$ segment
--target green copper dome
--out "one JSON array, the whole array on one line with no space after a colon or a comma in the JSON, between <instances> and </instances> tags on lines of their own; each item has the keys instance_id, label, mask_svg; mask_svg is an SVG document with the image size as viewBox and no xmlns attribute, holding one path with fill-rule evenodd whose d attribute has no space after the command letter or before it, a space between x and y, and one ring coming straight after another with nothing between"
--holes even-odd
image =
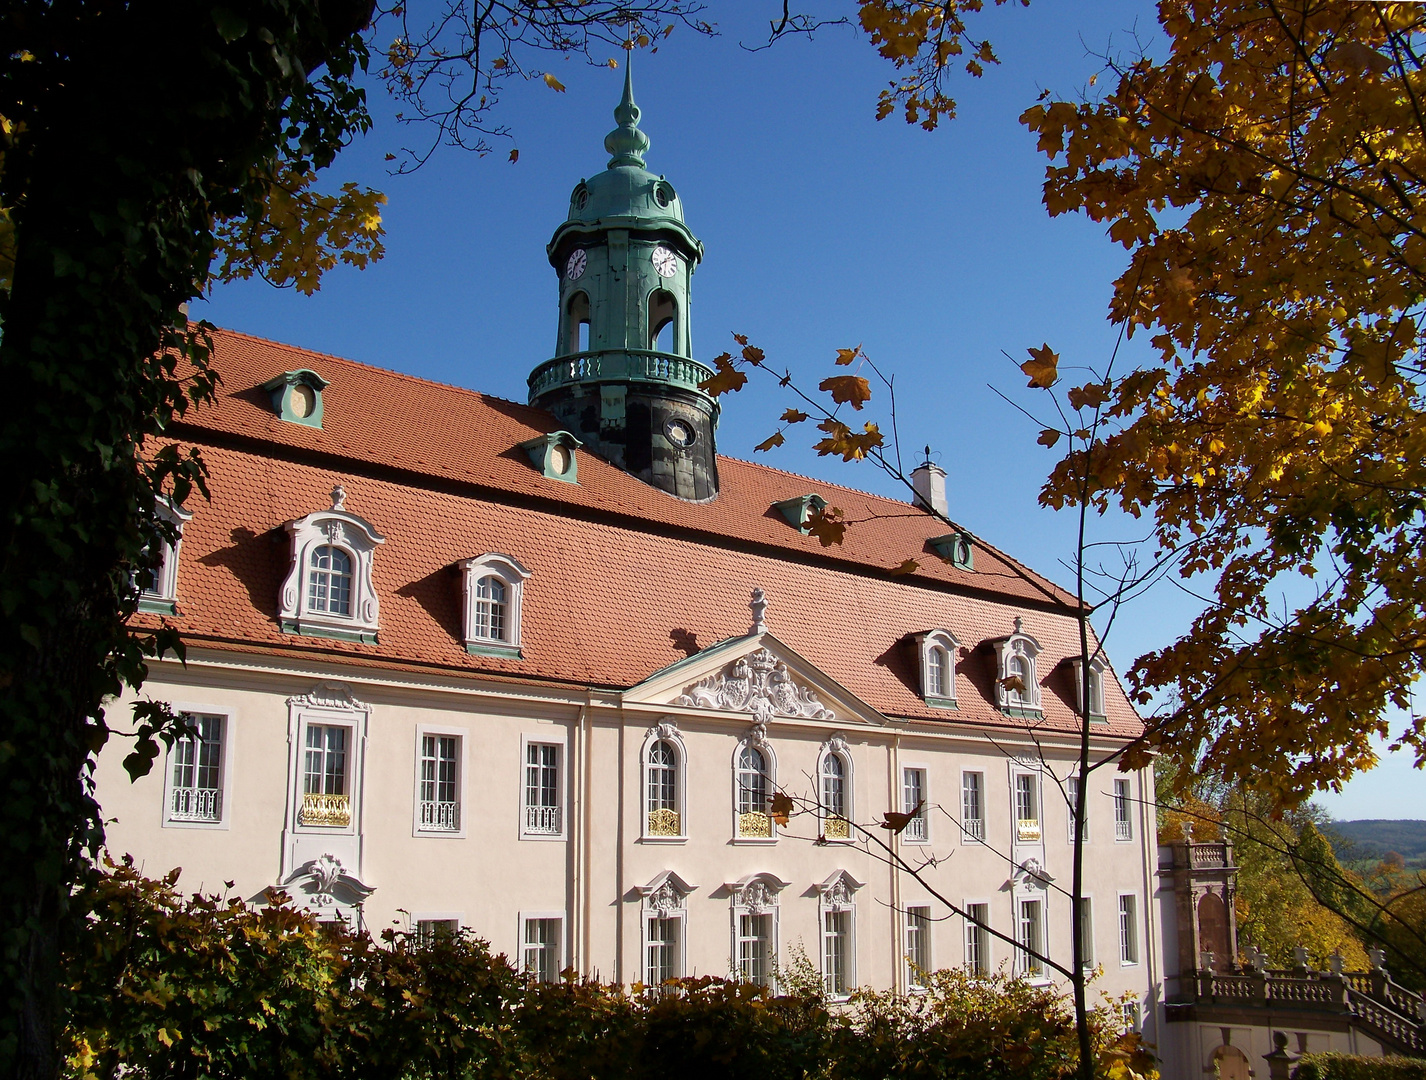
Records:
<instances>
[{"instance_id":1,"label":"green copper dome","mask_svg":"<svg viewBox=\"0 0 1426 1080\"><path fill-rule=\"evenodd\" d=\"M613 113L618 126L605 137L604 147L612 155L605 171L580 182L572 191L567 221L559 227L547 248L553 264L562 241L571 233L584 233L607 228L667 229L686 243L695 259L701 259L703 248L684 223L682 204L674 188L663 176L652 173L645 166L644 155L650 147L650 138L638 126L642 114L633 97L631 67L626 63L623 97Z\"/></svg>"}]
</instances>

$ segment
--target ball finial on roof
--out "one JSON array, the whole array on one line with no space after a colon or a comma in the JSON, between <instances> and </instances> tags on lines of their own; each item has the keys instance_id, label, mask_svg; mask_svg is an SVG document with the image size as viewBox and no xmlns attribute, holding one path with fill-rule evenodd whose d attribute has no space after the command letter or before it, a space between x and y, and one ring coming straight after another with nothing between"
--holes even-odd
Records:
<instances>
[{"instance_id":1,"label":"ball finial on roof","mask_svg":"<svg viewBox=\"0 0 1426 1080\"><path fill-rule=\"evenodd\" d=\"M765 591L758 586L752 590L749 606L752 613L753 621L749 631L749 635L758 635L766 632L765 613L769 603L766 597Z\"/></svg>"}]
</instances>

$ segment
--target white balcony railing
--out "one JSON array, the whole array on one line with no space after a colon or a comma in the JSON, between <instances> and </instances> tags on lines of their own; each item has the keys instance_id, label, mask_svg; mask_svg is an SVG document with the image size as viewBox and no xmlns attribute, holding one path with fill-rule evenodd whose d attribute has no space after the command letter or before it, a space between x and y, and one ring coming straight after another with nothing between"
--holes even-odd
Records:
<instances>
[{"instance_id":1,"label":"white balcony railing","mask_svg":"<svg viewBox=\"0 0 1426 1080\"><path fill-rule=\"evenodd\" d=\"M1132 821L1128 819L1118 819L1115 824L1116 840L1132 840Z\"/></svg>"},{"instance_id":2,"label":"white balcony railing","mask_svg":"<svg viewBox=\"0 0 1426 1080\"><path fill-rule=\"evenodd\" d=\"M562 815L560 806L527 806L525 817L525 832L529 834L548 835L559 835L562 830Z\"/></svg>"},{"instance_id":3,"label":"white balcony railing","mask_svg":"<svg viewBox=\"0 0 1426 1080\"><path fill-rule=\"evenodd\" d=\"M924 813L919 813L909 820L903 834L904 839L912 841L924 841L928 839L928 823Z\"/></svg>"},{"instance_id":4,"label":"white balcony railing","mask_svg":"<svg viewBox=\"0 0 1426 1080\"><path fill-rule=\"evenodd\" d=\"M982 818L966 818L963 824L964 832L967 837L976 840L984 840L985 836L985 820Z\"/></svg>"},{"instance_id":5,"label":"white balcony railing","mask_svg":"<svg viewBox=\"0 0 1426 1080\"><path fill-rule=\"evenodd\" d=\"M460 830L460 804L456 802L422 801L420 805L420 828L425 831L442 831L452 832Z\"/></svg>"},{"instance_id":6,"label":"white balcony railing","mask_svg":"<svg viewBox=\"0 0 1426 1080\"><path fill-rule=\"evenodd\" d=\"M172 802L170 818L177 821L216 822L221 820L222 789L210 788L175 788L172 792Z\"/></svg>"}]
</instances>

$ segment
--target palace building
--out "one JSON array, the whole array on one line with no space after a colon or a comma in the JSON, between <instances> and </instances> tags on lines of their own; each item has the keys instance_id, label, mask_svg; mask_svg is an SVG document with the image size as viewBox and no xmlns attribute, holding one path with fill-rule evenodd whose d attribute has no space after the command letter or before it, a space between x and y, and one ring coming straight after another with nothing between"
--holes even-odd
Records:
<instances>
[{"instance_id":1,"label":"palace building","mask_svg":"<svg viewBox=\"0 0 1426 1080\"><path fill-rule=\"evenodd\" d=\"M203 452L213 496L170 511L183 532L142 601L139 620L169 620L187 641L187 662L157 661L141 693L193 716L195 729L135 784L104 754L96 778L111 845L154 875L182 866L181 887L261 898L275 886L327 918L417 930L469 927L540 979L567 969L629 984L704 973L774 983L803 950L835 997L859 985L914 991L926 970L954 965L1053 974L983 926L1069 965L1076 931L1105 973L1096 985L1153 1013L1161 976L1153 774L1104 768L1088 777L1088 917L1072 928L1068 893L1080 679L1088 679L1095 757L1137 735L1141 723L1106 662L1081 671L1073 597L962 527L949 527L925 507L946 510L946 473L929 463L916 472L917 502L903 503L716 454L719 402L699 387L712 373L694 357L688 298L702 251L673 184L645 168L646 138L627 78L605 170L578 184L547 252L559 280L554 357L533 366L525 405L223 330L214 336L220 398L174 427L173 437ZM840 546L824 547L806 528L813 509L831 505L857 521ZM896 868L870 837L890 844L925 880ZM888 811L910 814L903 832L880 828Z\"/></svg>"}]
</instances>

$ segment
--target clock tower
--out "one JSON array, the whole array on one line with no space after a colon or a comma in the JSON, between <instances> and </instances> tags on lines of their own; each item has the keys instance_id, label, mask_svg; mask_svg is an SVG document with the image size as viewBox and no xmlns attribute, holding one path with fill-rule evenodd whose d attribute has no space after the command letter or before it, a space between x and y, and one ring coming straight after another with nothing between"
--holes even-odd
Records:
<instances>
[{"instance_id":1,"label":"clock tower","mask_svg":"<svg viewBox=\"0 0 1426 1080\"><path fill-rule=\"evenodd\" d=\"M644 167L650 140L639 128L640 110L634 102L630 70L626 67L623 96L614 113L618 126L605 137L605 149L612 155L604 171L577 184L572 193L568 215L547 246L548 257L559 276L559 321L554 358L538 366L529 377L529 403L548 410L589 449L646 482L681 499L698 502L716 497L718 486L714 437L719 411L718 402L698 386L713 373L691 357L690 281L704 249L684 223L682 205L672 184Z\"/></svg>"}]
</instances>

